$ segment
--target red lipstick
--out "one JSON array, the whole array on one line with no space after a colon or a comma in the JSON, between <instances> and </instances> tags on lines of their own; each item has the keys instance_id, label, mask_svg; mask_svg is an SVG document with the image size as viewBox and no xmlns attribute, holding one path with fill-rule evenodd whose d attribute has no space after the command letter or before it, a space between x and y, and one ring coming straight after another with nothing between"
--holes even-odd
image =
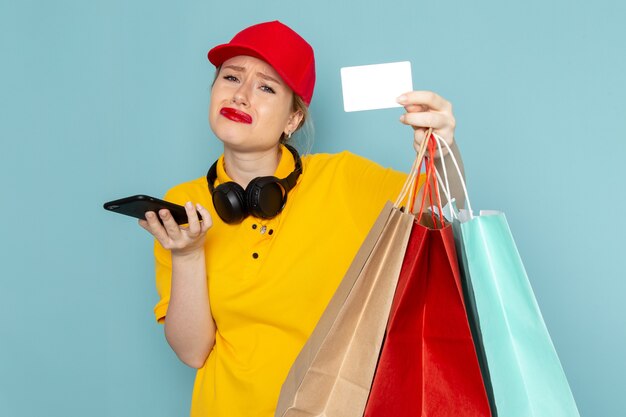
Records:
<instances>
[{"instance_id":1,"label":"red lipstick","mask_svg":"<svg viewBox=\"0 0 626 417\"><path fill-rule=\"evenodd\" d=\"M225 117L232 121L241 123L250 124L252 123L252 117L248 114L244 112L235 109L233 108L225 107L220 110L220 114Z\"/></svg>"}]
</instances>

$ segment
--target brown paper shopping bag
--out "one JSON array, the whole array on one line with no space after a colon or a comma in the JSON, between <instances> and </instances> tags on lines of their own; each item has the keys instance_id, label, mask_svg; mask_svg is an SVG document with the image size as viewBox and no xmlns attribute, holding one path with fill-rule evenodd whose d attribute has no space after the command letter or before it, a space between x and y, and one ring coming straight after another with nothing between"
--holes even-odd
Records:
<instances>
[{"instance_id":1,"label":"brown paper shopping bag","mask_svg":"<svg viewBox=\"0 0 626 417\"><path fill-rule=\"evenodd\" d=\"M276 410L275 417L317 416L336 417L361 417L364 411L377 362L393 297L414 218L388 203L379 216L313 332L294 363L282 387Z\"/></svg>"}]
</instances>

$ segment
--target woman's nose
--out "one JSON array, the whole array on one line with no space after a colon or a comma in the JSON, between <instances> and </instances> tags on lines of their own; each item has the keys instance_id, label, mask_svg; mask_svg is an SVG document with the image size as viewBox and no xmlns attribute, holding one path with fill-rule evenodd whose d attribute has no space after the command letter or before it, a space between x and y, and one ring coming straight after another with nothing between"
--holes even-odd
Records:
<instances>
[{"instance_id":1,"label":"woman's nose","mask_svg":"<svg viewBox=\"0 0 626 417\"><path fill-rule=\"evenodd\" d=\"M248 86L244 83L240 85L240 86L234 93L232 98L232 102L235 104L246 106L249 104L248 91Z\"/></svg>"}]
</instances>

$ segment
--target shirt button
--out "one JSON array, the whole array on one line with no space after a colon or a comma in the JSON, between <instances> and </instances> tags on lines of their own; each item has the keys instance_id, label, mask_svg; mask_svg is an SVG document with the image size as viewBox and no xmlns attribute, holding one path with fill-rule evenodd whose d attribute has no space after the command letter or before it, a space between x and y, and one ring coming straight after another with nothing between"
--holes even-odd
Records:
<instances>
[{"instance_id":1,"label":"shirt button","mask_svg":"<svg viewBox=\"0 0 626 417\"><path fill-rule=\"evenodd\" d=\"M252 256L255 260L256 259L259 257L258 252L257 254L256 252L252 254Z\"/></svg>"},{"instance_id":2,"label":"shirt button","mask_svg":"<svg viewBox=\"0 0 626 417\"><path fill-rule=\"evenodd\" d=\"M268 232L269 235L272 235L273 233L273 229L270 229Z\"/></svg>"},{"instance_id":3,"label":"shirt button","mask_svg":"<svg viewBox=\"0 0 626 417\"><path fill-rule=\"evenodd\" d=\"M257 225L255 224L253 224L252 227L252 229L257 229Z\"/></svg>"}]
</instances>

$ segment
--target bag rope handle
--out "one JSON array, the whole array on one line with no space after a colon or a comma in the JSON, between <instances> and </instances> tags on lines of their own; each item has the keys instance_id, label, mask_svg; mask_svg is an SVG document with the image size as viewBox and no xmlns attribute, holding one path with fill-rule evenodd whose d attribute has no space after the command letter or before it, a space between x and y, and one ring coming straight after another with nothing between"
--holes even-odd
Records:
<instances>
[{"instance_id":1,"label":"bag rope handle","mask_svg":"<svg viewBox=\"0 0 626 417\"><path fill-rule=\"evenodd\" d=\"M420 171L421 165L427 150L428 140L432 133L432 128L429 128L425 135L410 172L397 199L394 204L394 207L399 208L409 192L410 190L409 200L407 200L407 206L412 208L408 211L412 213L413 195L413 191L416 186L418 175Z\"/></svg>"},{"instance_id":2,"label":"bag rope handle","mask_svg":"<svg viewBox=\"0 0 626 417\"><path fill-rule=\"evenodd\" d=\"M439 222L442 229L444 227L443 218L443 213L441 201L438 184L434 177L436 173L436 168L434 162L434 156L436 152L436 139L432 133L428 139L428 156L425 157L426 182L424 188L419 213L417 220L420 221L424 212L424 207L427 195L429 200L429 206L433 206L433 189L434 187L435 200L439 213ZM434 228L438 228L437 217L431 209L431 216Z\"/></svg>"},{"instance_id":3,"label":"bag rope handle","mask_svg":"<svg viewBox=\"0 0 626 417\"><path fill-rule=\"evenodd\" d=\"M450 155L459 179L461 183L467 203L468 211L471 219L474 217L472 208L466 185L466 184L460 169L456 158L450 147L447 143L442 137L437 134L432 133L438 145L440 154L441 154L441 143L445 146L448 151L449 156ZM451 194L447 177L447 171L445 167L445 163L442 156L442 166L444 170L444 174L446 183L445 193L448 201L451 201ZM438 172L436 172L437 178L441 183L441 178ZM451 211L452 216L458 218L452 209Z\"/></svg>"}]
</instances>

